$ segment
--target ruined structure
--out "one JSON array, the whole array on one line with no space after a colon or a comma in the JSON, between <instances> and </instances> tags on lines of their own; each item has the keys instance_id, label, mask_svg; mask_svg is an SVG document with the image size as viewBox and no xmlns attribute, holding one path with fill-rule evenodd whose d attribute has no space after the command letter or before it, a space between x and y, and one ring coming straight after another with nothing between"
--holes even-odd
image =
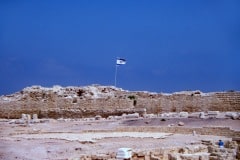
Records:
<instances>
[{"instance_id":1,"label":"ruined structure","mask_svg":"<svg viewBox=\"0 0 240 160\"><path fill-rule=\"evenodd\" d=\"M170 94L158 93L125 91L121 89L110 86L106 86L92 85L93 86L79 87L68 87L54 86L51 88L47 88L39 86L34 86L25 88L21 91L13 94L0 97L0 118L20 118L22 113L31 114L38 114L39 118L78 118L89 117L99 115L103 117L107 117L110 115L121 115L124 113L132 113L137 112L141 114L145 111L150 114L150 113L157 114L165 112L180 112L184 111L189 113L194 112L221 111L220 112L232 111L239 112L240 110L240 92L237 91L221 92L203 93L199 91L190 91L178 92Z\"/></svg>"}]
</instances>

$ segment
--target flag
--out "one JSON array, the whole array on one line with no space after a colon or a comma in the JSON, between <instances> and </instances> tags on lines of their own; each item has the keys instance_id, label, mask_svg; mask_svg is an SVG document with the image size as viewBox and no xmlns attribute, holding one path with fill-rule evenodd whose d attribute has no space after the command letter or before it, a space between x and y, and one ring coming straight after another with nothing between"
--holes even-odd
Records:
<instances>
[{"instance_id":1,"label":"flag","mask_svg":"<svg viewBox=\"0 0 240 160\"><path fill-rule=\"evenodd\" d=\"M121 65L126 64L126 60L121 58L120 58L116 60L116 64L119 65Z\"/></svg>"}]
</instances>

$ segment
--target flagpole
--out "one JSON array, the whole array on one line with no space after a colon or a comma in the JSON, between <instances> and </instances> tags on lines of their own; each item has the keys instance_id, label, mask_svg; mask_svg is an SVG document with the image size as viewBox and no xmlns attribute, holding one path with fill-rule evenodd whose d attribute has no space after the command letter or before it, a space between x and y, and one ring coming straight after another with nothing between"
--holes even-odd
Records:
<instances>
[{"instance_id":1,"label":"flagpole","mask_svg":"<svg viewBox=\"0 0 240 160\"><path fill-rule=\"evenodd\" d=\"M117 57L116 65L115 72L115 83L114 84L116 88L117 85L117 70L119 65L121 65L126 64L126 60L122 58Z\"/></svg>"},{"instance_id":2,"label":"flagpole","mask_svg":"<svg viewBox=\"0 0 240 160\"><path fill-rule=\"evenodd\" d=\"M117 71L118 65L116 63L115 74L115 83L114 84L116 88L117 80Z\"/></svg>"}]
</instances>

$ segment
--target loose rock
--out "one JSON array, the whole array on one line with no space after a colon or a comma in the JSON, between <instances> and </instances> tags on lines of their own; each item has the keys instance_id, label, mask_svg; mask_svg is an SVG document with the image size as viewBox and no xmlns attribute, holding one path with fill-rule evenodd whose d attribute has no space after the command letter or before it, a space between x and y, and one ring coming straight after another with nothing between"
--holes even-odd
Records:
<instances>
[{"instance_id":1,"label":"loose rock","mask_svg":"<svg viewBox=\"0 0 240 160\"><path fill-rule=\"evenodd\" d=\"M185 125L184 122L180 122L179 121L178 126L184 126Z\"/></svg>"}]
</instances>

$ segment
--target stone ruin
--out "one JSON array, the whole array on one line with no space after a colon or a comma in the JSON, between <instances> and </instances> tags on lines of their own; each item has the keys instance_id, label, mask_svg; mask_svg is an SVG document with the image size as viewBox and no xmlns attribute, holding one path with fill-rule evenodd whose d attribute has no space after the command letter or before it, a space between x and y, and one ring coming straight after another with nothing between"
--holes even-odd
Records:
<instances>
[{"instance_id":1,"label":"stone ruin","mask_svg":"<svg viewBox=\"0 0 240 160\"><path fill-rule=\"evenodd\" d=\"M55 86L52 88L47 88L39 86L28 87L19 92L9 95L0 97L0 118L5 118L16 119L9 122L12 123L28 126L35 123L41 123L46 122L43 118L53 118L66 121L66 118L79 119L89 121L130 119L146 118L162 118L163 120L167 118L198 118L202 119L225 118L236 120L240 120L240 92L221 92L203 93L199 91L178 92L170 94L143 92L132 92L109 86L99 86L98 85L83 87L67 87ZM215 142L205 141L200 144L194 144L181 148L175 148L165 149L161 148L149 151L134 151L132 160L204 160L230 160L235 158L240 159L240 150L239 145L234 141L225 142L225 148L218 148ZM152 129L161 132L175 133L184 133L196 135L206 131L210 134L214 134L218 133L224 136L229 135L236 135L240 138L240 133L233 131L228 128L221 128L221 132L218 128L204 128L200 129L196 128L192 129L180 128L185 125L180 120L175 127L170 126ZM84 160L115 160L115 153L109 153L105 155L91 155L74 158ZM144 130L144 128L138 127L139 130ZM128 128L123 129L128 131Z\"/></svg>"},{"instance_id":2,"label":"stone ruin","mask_svg":"<svg viewBox=\"0 0 240 160\"><path fill-rule=\"evenodd\" d=\"M158 114L175 112L176 113L182 112L182 116L187 116L185 112L191 113L200 112L203 119L205 115L215 117L218 113L214 111L225 112L229 112L229 116L233 118L238 118L238 113L234 114L230 112L240 112L240 92L236 91L203 93L200 91L192 91L176 92L171 94L146 92L127 91L111 86L107 86L91 85L93 86L77 87L69 87L53 86L52 88L48 88L39 86L34 86L25 88L21 91L10 95L0 96L0 118L6 118L15 119L20 118L22 113L31 114L38 114L38 118L80 118L93 117L97 115L106 118L109 116L119 116L125 113L128 114L132 114L136 112L142 115L150 116Z\"/></svg>"},{"instance_id":3,"label":"stone ruin","mask_svg":"<svg viewBox=\"0 0 240 160\"><path fill-rule=\"evenodd\" d=\"M24 125L24 124L29 126L30 124L43 122L43 120L38 119L38 115L37 114L33 114L32 116L29 114L23 114L25 113L21 114L21 118L20 119L12 120L11 119L10 124L14 123L16 124L20 124Z\"/></svg>"},{"instance_id":4,"label":"stone ruin","mask_svg":"<svg viewBox=\"0 0 240 160\"><path fill-rule=\"evenodd\" d=\"M216 142L215 143L210 141L203 141L199 144L194 144L184 147L166 148L162 148L156 149L149 151L135 151L133 152L131 160L231 160L240 159L240 145L239 145L234 141L226 141L225 144L224 148L219 148ZM114 152L115 153L110 153L99 155L90 155L86 156L86 155L76 158L71 159L73 160L116 160L116 153Z\"/></svg>"}]
</instances>

